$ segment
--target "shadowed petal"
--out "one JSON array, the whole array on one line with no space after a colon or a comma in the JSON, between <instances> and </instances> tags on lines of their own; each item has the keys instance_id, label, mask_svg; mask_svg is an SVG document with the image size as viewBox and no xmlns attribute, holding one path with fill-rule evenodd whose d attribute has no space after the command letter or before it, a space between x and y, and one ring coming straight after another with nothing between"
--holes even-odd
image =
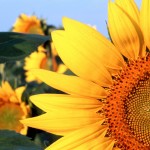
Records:
<instances>
[{"instance_id":1,"label":"shadowed petal","mask_svg":"<svg viewBox=\"0 0 150 150\"><path fill-rule=\"evenodd\" d=\"M140 52L143 50L143 46L145 51L144 42L144 41L142 33L139 27L132 18L127 15L122 9L115 4L111 2L109 2L108 7L108 22L110 34L113 41L116 47L118 47L118 50L126 57L130 59L137 59L139 55L143 55L143 52Z\"/></svg>"},{"instance_id":2,"label":"shadowed petal","mask_svg":"<svg viewBox=\"0 0 150 150\"><path fill-rule=\"evenodd\" d=\"M139 24L139 19L140 17L138 8L135 2L133 1L135 0L115 0L115 3L119 5L133 20L138 24Z\"/></svg>"}]
</instances>

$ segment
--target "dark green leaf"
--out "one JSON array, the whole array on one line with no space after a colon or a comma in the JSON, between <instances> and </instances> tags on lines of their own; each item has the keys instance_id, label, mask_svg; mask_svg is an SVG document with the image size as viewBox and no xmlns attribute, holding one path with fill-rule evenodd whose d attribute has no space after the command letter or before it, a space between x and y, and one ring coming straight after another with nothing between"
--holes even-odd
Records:
<instances>
[{"instance_id":1,"label":"dark green leaf","mask_svg":"<svg viewBox=\"0 0 150 150\"><path fill-rule=\"evenodd\" d=\"M17 133L13 131L4 130L0 130L0 150L43 150L42 148L34 144L34 142L33 142L27 137Z\"/></svg>"},{"instance_id":2,"label":"dark green leaf","mask_svg":"<svg viewBox=\"0 0 150 150\"><path fill-rule=\"evenodd\" d=\"M26 34L11 32L0 32L0 63L3 63L8 61L17 60L21 59L27 56L31 53L36 50L38 46L44 43L50 39L50 37L48 36L43 36L35 34Z\"/></svg>"},{"instance_id":3,"label":"dark green leaf","mask_svg":"<svg viewBox=\"0 0 150 150\"><path fill-rule=\"evenodd\" d=\"M37 133L34 139L34 142L38 144L36 145L39 145L45 149L47 147L56 141L63 136L60 136L49 133L42 131L38 133Z\"/></svg>"}]
</instances>

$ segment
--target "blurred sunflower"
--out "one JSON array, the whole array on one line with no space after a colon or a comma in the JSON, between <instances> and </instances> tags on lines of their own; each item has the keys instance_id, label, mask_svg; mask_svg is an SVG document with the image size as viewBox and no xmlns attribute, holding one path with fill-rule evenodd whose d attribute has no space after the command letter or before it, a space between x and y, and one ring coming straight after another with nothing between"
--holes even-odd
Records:
<instances>
[{"instance_id":1,"label":"blurred sunflower","mask_svg":"<svg viewBox=\"0 0 150 150\"><path fill-rule=\"evenodd\" d=\"M56 57L58 57L58 55L54 47L54 46L50 45L52 46L51 49L52 49L51 56L47 56L49 55L47 54L45 49L41 46L38 47L38 51L36 51L32 53L27 57L25 58L24 69L26 72L25 71L26 80L25 78L26 82L38 81L36 82L40 83L43 82L36 76L32 73L32 69L43 69L47 70L49 69L59 73L64 73L67 69L67 67L63 64L58 64L57 59L56 61Z\"/></svg>"},{"instance_id":2,"label":"blurred sunflower","mask_svg":"<svg viewBox=\"0 0 150 150\"><path fill-rule=\"evenodd\" d=\"M23 120L24 124L56 134L64 136L60 139L45 149L48 150L110 150L114 149L129 150L150 150L150 85L150 34L149 30L150 26L150 18L146 18L150 16L150 0L143 0L140 12L133 0L116 0L115 2L109 1L108 6L108 28L113 44L107 39L95 30L86 25L71 19L63 18L64 31L54 31L52 34L53 41L60 56L64 62L77 76L69 76L48 71L40 70L33 70L32 72L44 82L53 87L68 93L69 94L43 94L31 96L31 101L46 112L46 113L40 116Z\"/></svg>"},{"instance_id":3,"label":"blurred sunflower","mask_svg":"<svg viewBox=\"0 0 150 150\"><path fill-rule=\"evenodd\" d=\"M39 51L36 51L30 54L30 56L25 58L24 70L26 71L25 74L26 78L26 82L38 81L36 82L41 83L41 79L40 81L39 78L36 77L31 71L31 69L48 69L48 56L46 54L46 50L45 53L43 48L39 48Z\"/></svg>"},{"instance_id":4,"label":"blurred sunflower","mask_svg":"<svg viewBox=\"0 0 150 150\"><path fill-rule=\"evenodd\" d=\"M17 19L15 23L14 24L12 31L15 32L27 33L34 34L39 34L44 35L44 33L42 29L40 20L35 16L34 15L32 16L28 16L24 14L21 14Z\"/></svg>"},{"instance_id":5,"label":"blurred sunflower","mask_svg":"<svg viewBox=\"0 0 150 150\"><path fill-rule=\"evenodd\" d=\"M26 135L27 131L27 127L19 122L20 119L24 119L28 117L30 111L28 105L27 105L23 102L22 102L21 98L22 94L25 89L25 87L23 86L18 88L14 90L12 88L8 82L6 81L2 81L2 85L0 88L0 130L6 129L10 130L14 130L19 133Z\"/></svg>"}]
</instances>

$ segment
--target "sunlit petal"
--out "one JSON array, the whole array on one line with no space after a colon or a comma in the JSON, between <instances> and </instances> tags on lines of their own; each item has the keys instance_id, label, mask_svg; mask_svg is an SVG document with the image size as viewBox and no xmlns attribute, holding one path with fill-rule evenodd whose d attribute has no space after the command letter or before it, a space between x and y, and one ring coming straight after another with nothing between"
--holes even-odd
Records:
<instances>
[{"instance_id":1,"label":"sunlit petal","mask_svg":"<svg viewBox=\"0 0 150 150\"><path fill-rule=\"evenodd\" d=\"M105 66L109 68L118 69L120 69L120 67L124 66L124 61L118 50L116 49L112 43L101 34L99 32L85 24L79 22L69 18L65 17L63 19L63 23L65 30L69 36L69 40L70 39L75 43L79 43L77 49L78 47L78 51L80 51L83 53L89 53L89 55L98 61L100 61ZM106 58L108 59L105 59Z\"/></svg>"},{"instance_id":2,"label":"sunlit petal","mask_svg":"<svg viewBox=\"0 0 150 150\"><path fill-rule=\"evenodd\" d=\"M110 86L112 83L111 77L109 73L102 63L96 58L94 57L92 57L92 53L88 52L90 47L88 48L87 46L83 46L84 44L85 43L80 43L80 44L75 41L70 40L66 32L62 31L55 31L52 33L52 37L57 50L60 56L68 68L70 68L74 73L83 78L89 80L93 81L100 85L105 86ZM92 46L91 49L93 48Z\"/></svg>"},{"instance_id":3,"label":"sunlit petal","mask_svg":"<svg viewBox=\"0 0 150 150\"><path fill-rule=\"evenodd\" d=\"M55 88L63 91L70 94L84 96L89 97L102 98L106 97L107 94L105 90L101 87L94 83L75 76L71 76L60 74L54 72L38 69L34 70L31 71L41 80L47 84Z\"/></svg>"},{"instance_id":4,"label":"sunlit petal","mask_svg":"<svg viewBox=\"0 0 150 150\"><path fill-rule=\"evenodd\" d=\"M60 139L56 142L45 149L48 150L53 150L55 149L60 150L64 149L65 150L73 150L73 149L77 150L81 150L81 148L86 149L84 150L88 149L87 150L93 147L94 144L100 143L99 139L103 139L106 133L107 129L105 126L101 126L99 122L92 124L88 126L73 132ZM94 139L95 139L93 143L92 140ZM85 142L86 144L85 146L84 144ZM83 147L82 146L83 143Z\"/></svg>"},{"instance_id":5,"label":"sunlit petal","mask_svg":"<svg viewBox=\"0 0 150 150\"><path fill-rule=\"evenodd\" d=\"M99 140L99 144L98 142L97 145L94 146L92 150L115 150L113 149L115 142L115 141L111 139L107 138L102 138L104 139L100 138Z\"/></svg>"},{"instance_id":6,"label":"sunlit petal","mask_svg":"<svg viewBox=\"0 0 150 150\"><path fill-rule=\"evenodd\" d=\"M24 124L28 126L44 130L48 132L60 135L65 135L77 129L83 128L88 125L92 124L96 122L101 121L102 124L104 120L104 117L101 115L92 111L80 110L72 110L64 109L66 110L62 112L60 111L55 111L49 112L45 114L40 116L27 119L20 121Z\"/></svg>"},{"instance_id":7,"label":"sunlit petal","mask_svg":"<svg viewBox=\"0 0 150 150\"><path fill-rule=\"evenodd\" d=\"M142 2L140 14L140 22L141 26L144 36L147 47L150 49L150 41L149 43L150 39L150 0L142 0Z\"/></svg>"},{"instance_id":8,"label":"sunlit petal","mask_svg":"<svg viewBox=\"0 0 150 150\"><path fill-rule=\"evenodd\" d=\"M103 107L103 103L98 100L90 98L83 98L75 96L72 96L64 94L40 94L32 96L31 95L30 99L35 105L47 112L56 111L60 111L66 109L74 110L74 109L78 110L76 109L83 110L81 109L88 110L98 110Z\"/></svg>"}]
</instances>

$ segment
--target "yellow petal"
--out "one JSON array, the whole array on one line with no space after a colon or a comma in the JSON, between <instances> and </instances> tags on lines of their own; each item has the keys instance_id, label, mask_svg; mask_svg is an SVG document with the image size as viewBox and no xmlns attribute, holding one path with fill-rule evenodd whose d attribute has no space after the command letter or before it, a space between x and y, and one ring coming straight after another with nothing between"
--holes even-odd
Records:
<instances>
[{"instance_id":1,"label":"yellow petal","mask_svg":"<svg viewBox=\"0 0 150 150\"><path fill-rule=\"evenodd\" d=\"M106 138L101 135L98 137L92 138L88 140L88 144L87 142L85 142L78 146L73 149L74 150L92 150L90 149L95 150L113 150L114 144L115 143L114 140L110 140L109 138Z\"/></svg>"},{"instance_id":2,"label":"yellow petal","mask_svg":"<svg viewBox=\"0 0 150 150\"><path fill-rule=\"evenodd\" d=\"M139 19L140 17L138 8L135 2L133 1L135 0L115 0L115 3L119 5L133 20L138 24L139 24Z\"/></svg>"},{"instance_id":3,"label":"yellow petal","mask_svg":"<svg viewBox=\"0 0 150 150\"><path fill-rule=\"evenodd\" d=\"M2 81L2 89L6 92L8 96L15 95L14 91L11 86L7 81Z\"/></svg>"},{"instance_id":4,"label":"yellow petal","mask_svg":"<svg viewBox=\"0 0 150 150\"><path fill-rule=\"evenodd\" d=\"M49 112L45 114L40 116L27 119L20 121L24 124L28 126L43 130L47 131L48 132L60 135L65 135L77 129L83 128L88 125L92 124L96 122L101 121L101 125L104 121L104 117L99 115L99 114L92 111L80 110L76 109L78 110L65 109L63 112L57 110L55 111Z\"/></svg>"},{"instance_id":5,"label":"yellow petal","mask_svg":"<svg viewBox=\"0 0 150 150\"><path fill-rule=\"evenodd\" d=\"M60 74L53 72L45 70L40 69L32 70L33 74L39 78L41 80L47 84L55 88L70 94L81 96L91 97L98 98L102 98L106 97L107 94L105 90L101 87L94 83L90 81L85 80L75 76L71 76Z\"/></svg>"},{"instance_id":6,"label":"yellow petal","mask_svg":"<svg viewBox=\"0 0 150 150\"><path fill-rule=\"evenodd\" d=\"M100 139L99 144L95 145L95 147L91 150L115 150L113 149L115 141L111 139L107 138L102 138L104 139Z\"/></svg>"},{"instance_id":7,"label":"yellow petal","mask_svg":"<svg viewBox=\"0 0 150 150\"><path fill-rule=\"evenodd\" d=\"M90 98L84 98L73 96L62 94L39 94L37 95L31 96L30 99L33 103L41 109L45 111L45 112L58 111L63 111L64 109L68 109L72 110L76 109L83 110L97 110L103 107L103 103L98 100Z\"/></svg>"},{"instance_id":8,"label":"yellow petal","mask_svg":"<svg viewBox=\"0 0 150 150\"><path fill-rule=\"evenodd\" d=\"M25 86L21 86L23 87L17 87L19 88L15 89L15 92L19 102L21 102L22 95L25 89Z\"/></svg>"},{"instance_id":9,"label":"yellow petal","mask_svg":"<svg viewBox=\"0 0 150 150\"><path fill-rule=\"evenodd\" d=\"M60 139L51 145L45 150L87 150L92 149L93 146L94 148L94 145L100 143L99 139L103 139L106 133L107 129L105 126L101 126L99 122L98 122L96 123L95 123L86 127L82 128L71 133Z\"/></svg>"},{"instance_id":10,"label":"yellow petal","mask_svg":"<svg viewBox=\"0 0 150 150\"><path fill-rule=\"evenodd\" d=\"M69 38L65 31L54 31L52 34L53 41L60 56L68 68L74 72L76 74L84 79L93 81L100 85L105 86L109 86L112 84L112 80L110 75L106 68L104 66L96 57L92 56L93 55L90 51L89 53L89 48L80 41L82 43L79 43ZM91 47L90 47L91 49L93 48Z\"/></svg>"},{"instance_id":11,"label":"yellow petal","mask_svg":"<svg viewBox=\"0 0 150 150\"><path fill-rule=\"evenodd\" d=\"M59 64L58 68L57 69L57 73L62 73L66 72L68 68L63 64Z\"/></svg>"},{"instance_id":12,"label":"yellow petal","mask_svg":"<svg viewBox=\"0 0 150 150\"><path fill-rule=\"evenodd\" d=\"M115 4L111 2L109 2L108 7L108 24L111 37L115 45L122 54L126 57L130 59L137 59L143 48L144 42L143 38L142 33L139 27L132 18L127 15L122 9Z\"/></svg>"},{"instance_id":13,"label":"yellow petal","mask_svg":"<svg viewBox=\"0 0 150 150\"><path fill-rule=\"evenodd\" d=\"M140 22L141 26L144 36L145 41L148 48L150 49L150 0L142 0L141 10L140 15Z\"/></svg>"},{"instance_id":14,"label":"yellow petal","mask_svg":"<svg viewBox=\"0 0 150 150\"><path fill-rule=\"evenodd\" d=\"M112 43L101 34L97 31L91 27L89 27L89 26L74 20L69 18L64 17L63 19L63 23L65 30L69 36L69 40L70 39L77 44L78 51L85 53L84 55L88 54L89 55L95 59L97 59L97 62L100 62L105 65L104 66L115 69L120 69L120 67L124 66L124 62L122 57L118 50L116 49Z\"/></svg>"}]
</instances>

